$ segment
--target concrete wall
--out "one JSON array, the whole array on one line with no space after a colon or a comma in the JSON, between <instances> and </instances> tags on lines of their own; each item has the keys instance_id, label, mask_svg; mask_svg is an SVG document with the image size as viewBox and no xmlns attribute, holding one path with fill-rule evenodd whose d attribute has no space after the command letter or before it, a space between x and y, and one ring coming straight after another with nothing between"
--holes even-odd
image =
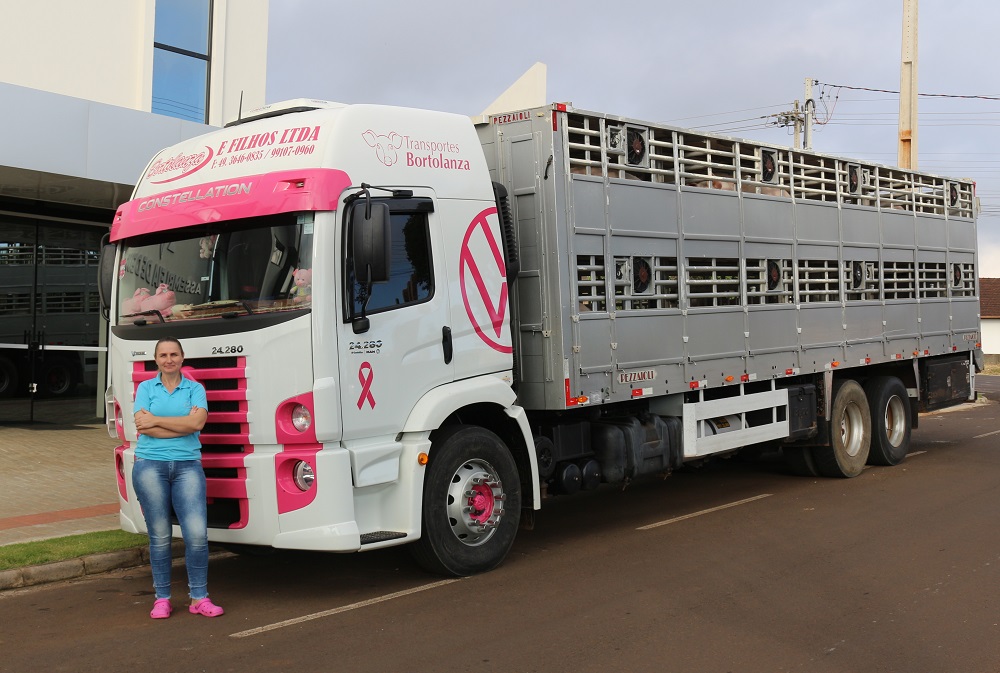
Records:
<instances>
[{"instance_id":1,"label":"concrete wall","mask_svg":"<svg viewBox=\"0 0 1000 673\"><path fill-rule=\"evenodd\" d=\"M150 92L143 96L144 80L151 77L154 0L37 0L33 2L4 3L4 19L0 24L0 81L134 109L149 110Z\"/></svg>"},{"instance_id":2,"label":"concrete wall","mask_svg":"<svg viewBox=\"0 0 1000 673\"><path fill-rule=\"evenodd\" d=\"M151 111L155 0L35 0L4 3L3 19L0 23L0 81L21 86L141 111ZM264 105L267 41L268 0L215 0L214 7L209 124L220 125L236 118L243 92L243 111Z\"/></svg>"},{"instance_id":3,"label":"concrete wall","mask_svg":"<svg viewBox=\"0 0 1000 673\"><path fill-rule=\"evenodd\" d=\"M211 99L209 125L221 126L238 118L242 96L242 113L264 105L267 63L268 0L215 0L216 21L213 27L213 57Z\"/></svg>"}]
</instances>

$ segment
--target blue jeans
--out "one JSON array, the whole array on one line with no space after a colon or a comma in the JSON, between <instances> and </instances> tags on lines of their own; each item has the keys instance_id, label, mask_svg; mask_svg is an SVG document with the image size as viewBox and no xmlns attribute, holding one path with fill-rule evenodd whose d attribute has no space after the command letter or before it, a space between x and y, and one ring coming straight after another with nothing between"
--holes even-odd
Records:
<instances>
[{"instance_id":1,"label":"blue jeans","mask_svg":"<svg viewBox=\"0 0 1000 673\"><path fill-rule=\"evenodd\" d=\"M172 535L171 510L175 512L180 525L185 546L185 556L190 598L196 600L207 597L208 551L207 525L206 481L200 460L174 461L161 461L137 458L132 473L133 484L143 511L149 537L150 559L156 599L171 598L171 541Z\"/></svg>"}]
</instances>

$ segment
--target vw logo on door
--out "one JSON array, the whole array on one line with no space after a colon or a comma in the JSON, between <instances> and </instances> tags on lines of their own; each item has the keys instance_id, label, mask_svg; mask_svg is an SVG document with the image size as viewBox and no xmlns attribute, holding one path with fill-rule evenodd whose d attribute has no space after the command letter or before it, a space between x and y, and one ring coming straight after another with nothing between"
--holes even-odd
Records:
<instances>
[{"instance_id":1,"label":"vw logo on door","mask_svg":"<svg viewBox=\"0 0 1000 673\"><path fill-rule=\"evenodd\" d=\"M500 242L497 238L499 223L496 207L490 207L479 213L468 226L461 248L459 274L463 301L468 316L477 334L491 348L502 353L513 353L509 329L505 328L508 317L508 288L505 263Z\"/></svg>"}]
</instances>

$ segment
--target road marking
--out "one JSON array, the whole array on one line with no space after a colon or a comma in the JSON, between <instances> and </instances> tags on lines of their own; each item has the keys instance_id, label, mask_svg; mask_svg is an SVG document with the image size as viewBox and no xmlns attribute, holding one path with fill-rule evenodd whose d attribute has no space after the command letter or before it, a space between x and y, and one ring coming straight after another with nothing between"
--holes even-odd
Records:
<instances>
[{"instance_id":1,"label":"road marking","mask_svg":"<svg viewBox=\"0 0 1000 673\"><path fill-rule=\"evenodd\" d=\"M912 457L923 454L927 453L927 451L925 450L921 450L921 451L910 452L906 455Z\"/></svg>"},{"instance_id":2,"label":"road marking","mask_svg":"<svg viewBox=\"0 0 1000 673\"><path fill-rule=\"evenodd\" d=\"M689 519L702 515L710 513L745 504L774 495L766 493L739 501L696 512L651 524L639 527L635 530L647 530Z\"/></svg>"},{"instance_id":3,"label":"road marking","mask_svg":"<svg viewBox=\"0 0 1000 673\"><path fill-rule=\"evenodd\" d=\"M998 434L1000 434L1000 430L996 430L998 431L994 431L976 436L973 438L976 439L982 438Z\"/></svg>"},{"instance_id":4,"label":"road marking","mask_svg":"<svg viewBox=\"0 0 1000 673\"><path fill-rule=\"evenodd\" d=\"M243 638L321 618L361 608L424 591L444 586L462 580L458 579L450 579L412 588L371 599L336 608L307 615L236 633L229 635L234 638Z\"/></svg>"}]
</instances>

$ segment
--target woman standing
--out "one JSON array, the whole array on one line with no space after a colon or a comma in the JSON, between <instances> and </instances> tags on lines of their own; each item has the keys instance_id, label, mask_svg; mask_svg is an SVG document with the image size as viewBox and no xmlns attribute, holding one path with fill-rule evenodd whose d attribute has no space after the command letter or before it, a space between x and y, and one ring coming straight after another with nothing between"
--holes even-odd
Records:
<instances>
[{"instance_id":1,"label":"woman standing","mask_svg":"<svg viewBox=\"0 0 1000 673\"><path fill-rule=\"evenodd\" d=\"M159 373L155 378L144 381L137 388L135 400L135 422L138 435L132 481L145 518L150 541L150 558L156 599L150 617L163 620L171 615L171 509L177 515L185 545L185 557L191 602L188 611L210 617L220 616L225 611L208 599L207 584L208 560L206 483L202 467L199 435L207 420L207 401L205 389L201 384L182 376L183 348L176 338L164 338L157 342L154 354Z\"/></svg>"}]
</instances>

